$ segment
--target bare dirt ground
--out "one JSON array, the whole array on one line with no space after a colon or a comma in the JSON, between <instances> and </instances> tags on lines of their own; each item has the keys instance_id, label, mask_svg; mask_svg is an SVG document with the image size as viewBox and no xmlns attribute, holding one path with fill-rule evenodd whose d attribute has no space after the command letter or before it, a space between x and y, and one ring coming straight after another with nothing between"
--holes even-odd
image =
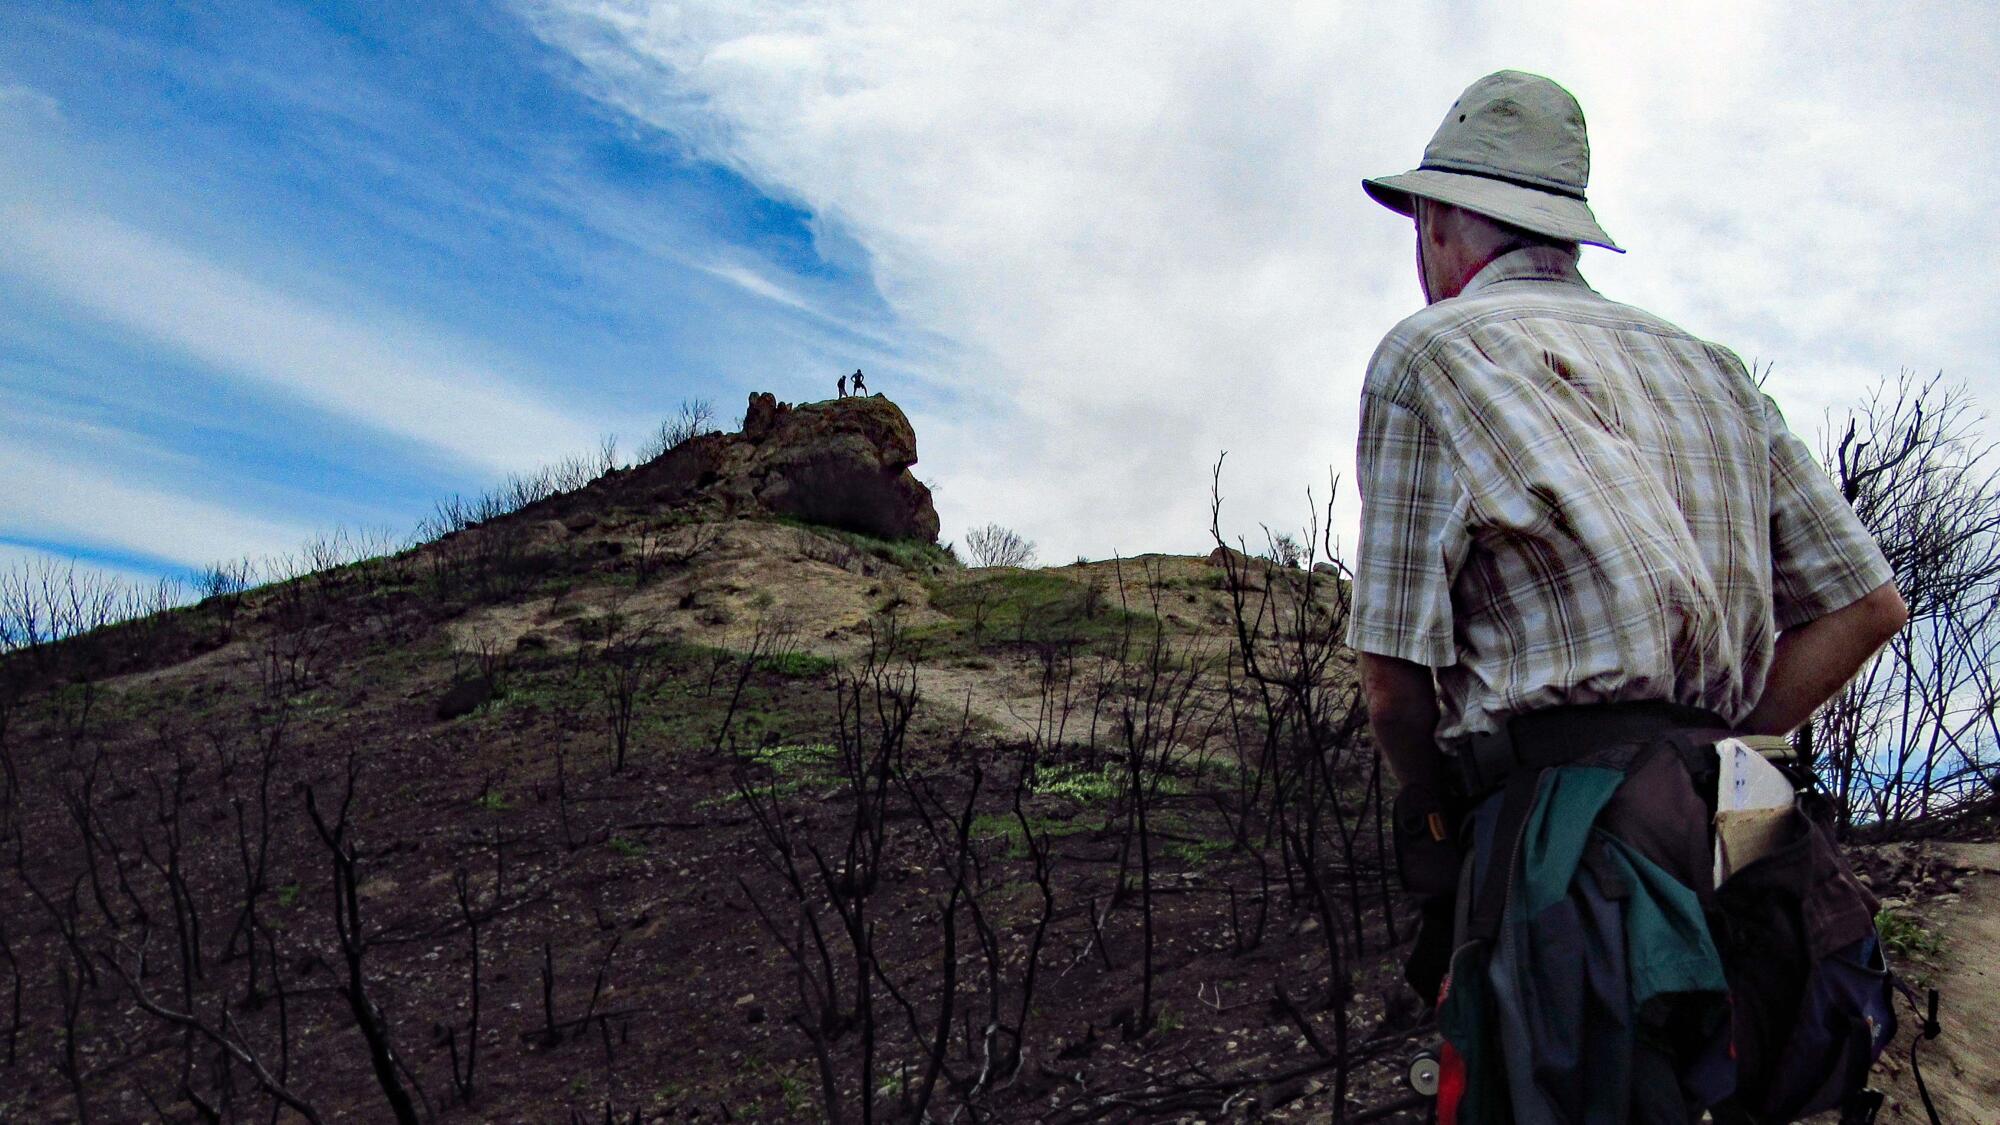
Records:
<instances>
[{"instance_id":1,"label":"bare dirt ground","mask_svg":"<svg viewBox=\"0 0 2000 1125\"><path fill-rule=\"evenodd\" d=\"M1942 942L1941 952L1903 967L1906 973L1939 989L1941 1036L1920 1046L1918 1060L1939 1116L1946 1124L2000 1122L2000 842L1928 844L1956 877L1956 887L1910 909ZM1877 1067L1877 1085L1890 1095L1881 1120L1891 1122L1928 1120L1909 1062L1910 1043L1917 1031L1918 1018L1905 1012L1897 1040Z\"/></svg>"},{"instance_id":2,"label":"bare dirt ground","mask_svg":"<svg viewBox=\"0 0 2000 1125\"><path fill-rule=\"evenodd\" d=\"M866 645L857 632L889 603L897 602L907 627L934 625L943 618L929 609L922 584L906 572L804 528L742 519L712 525L713 538L694 561L647 584L603 585L517 603L480 607L450 627L456 645L470 650L482 641L510 648L527 632L542 631L558 649L575 642L561 634L561 623L583 615L615 612L633 620L656 624L665 634L691 642L747 650L759 627L782 625L805 651L847 658ZM644 551L643 540L627 536L610 538L630 556Z\"/></svg>"},{"instance_id":3,"label":"bare dirt ground","mask_svg":"<svg viewBox=\"0 0 2000 1125\"><path fill-rule=\"evenodd\" d=\"M797 651L850 664L866 659L873 624L892 606L903 630L922 631L950 625L950 618L931 607L932 589L908 572L806 528L739 519L716 524L713 542L693 564L647 586L608 586L476 609L448 627L453 648L469 657L484 649L510 652L530 633L544 638L552 651L573 650L579 642L564 623L611 615L656 625L664 637L745 652L774 630L783 633L776 643ZM942 722L964 715L999 737L1063 739L1079 732L1055 729L1067 721L1044 713L1039 664L1032 653L999 649L974 655L932 654L914 665L931 713ZM1100 591L1104 604L1157 615L1176 637L1197 638L1216 653L1227 648L1234 620L1219 584L1221 568L1199 558L1147 554L1129 559L1074 564L1049 571ZM931 587L947 587L1007 573L1010 567L956 571L932 577ZM621 540L630 554L645 548L629 534ZM1249 588L1263 588L1254 574Z\"/></svg>"}]
</instances>

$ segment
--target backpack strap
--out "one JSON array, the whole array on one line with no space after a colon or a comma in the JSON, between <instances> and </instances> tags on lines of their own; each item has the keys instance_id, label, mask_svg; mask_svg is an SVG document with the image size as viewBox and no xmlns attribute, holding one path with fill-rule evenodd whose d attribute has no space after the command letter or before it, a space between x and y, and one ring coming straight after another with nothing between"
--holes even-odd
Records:
<instances>
[{"instance_id":1,"label":"backpack strap","mask_svg":"<svg viewBox=\"0 0 2000 1125\"><path fill-rule=\"evenodd\" d=\"M1930 1125L1942 1125L1920 1066L1918 1055L1919 1047L1923 1042L1937 1038L1943 1031L1937 1019L1939 996L1937 988L1927 988L1927 1004L1920 1004L1916 990L1900 976L1892 977L1894 984L1915 1011L1923 1015L1923 1021L1917 1034L1912 1039L1910 1050L1910 1066Z\"/></svg>"}]
</instances>

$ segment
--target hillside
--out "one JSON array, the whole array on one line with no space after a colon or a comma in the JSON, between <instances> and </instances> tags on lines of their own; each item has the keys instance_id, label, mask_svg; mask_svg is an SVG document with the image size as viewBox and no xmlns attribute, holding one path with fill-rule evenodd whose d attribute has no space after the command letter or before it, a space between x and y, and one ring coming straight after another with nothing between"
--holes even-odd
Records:
<instances>
[{"instance_id":1,"label":"hillside","mask_svg":"<svg viewBox=\"0 0 2000 1125\"><path fill-rule=\"evenodd\" d=\"M1323 1117L1336 1097L1359 1109L1408 1101L1398 1077L1421 1032L1395 978L1394 945L1409 932L1381 862L1380 779L1358 736L1337 581L1218 552L1214 560L1150 556L1037 570L966 569L940 548L906 420L879 397L787 408L762 398L740 434L699 436L654 461L455 529L433 542L14 653L5 659L0 947L0 1120L102 1120L398 1120L898 1120L968 1112L985 1121Z\"/></svg>"}]
</instances>

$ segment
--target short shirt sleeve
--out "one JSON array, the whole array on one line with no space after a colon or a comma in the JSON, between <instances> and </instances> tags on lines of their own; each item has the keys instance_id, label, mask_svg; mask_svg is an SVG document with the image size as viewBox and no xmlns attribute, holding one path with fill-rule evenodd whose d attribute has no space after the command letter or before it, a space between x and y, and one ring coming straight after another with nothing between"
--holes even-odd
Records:
<instances>
[{"instance_id":1,"label":"short shirt sleeve","mask_svg":"<svg viewBox=\"0 0 2000 1125\"><path fill-rule=\"evenodd\" d=\"M1790 432L1776 404L1767 395L1763 400L1770 439L1771 479L1771 535L1775 624L1783 631L1846 607L1894 577L1879 544L1802 441Z\"/></svg>"},{"instance_id":2,"label":"short shirt sleeve","mask_svg":"<svg viewBox=\"0 0 2000 1125\"><path fill-rule=\"evenodd\" d=\"M1456 663L1450 592L1453 578L1448 548L1460 489L1443 450L1428 425L1414 410L1373 393L1363 392L1356 468L1362 501L1360 539L1347 641L1352 649L1442 668Z\"/></svg>"}]
</instances>

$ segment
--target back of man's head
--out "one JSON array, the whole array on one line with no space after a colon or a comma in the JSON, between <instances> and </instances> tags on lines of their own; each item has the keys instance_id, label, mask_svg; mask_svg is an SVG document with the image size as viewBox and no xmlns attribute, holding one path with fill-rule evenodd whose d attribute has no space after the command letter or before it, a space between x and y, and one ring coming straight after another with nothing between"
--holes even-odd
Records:
<instances>
[{"instance_id":1,"label":"back of man's head","mask_svg":"<svg viewBox=\"0 0 2000 1125\"><path fill-rule=\"evenodd\" d=\"M1576 260L1580 244L1516 227L1472 210L1419 197L1415 202L1421 278L1428 299L1433 302L1456 296L1479 270L1499 256L1522 248L1546 248Z\"/></svg>"}]
</instances>

